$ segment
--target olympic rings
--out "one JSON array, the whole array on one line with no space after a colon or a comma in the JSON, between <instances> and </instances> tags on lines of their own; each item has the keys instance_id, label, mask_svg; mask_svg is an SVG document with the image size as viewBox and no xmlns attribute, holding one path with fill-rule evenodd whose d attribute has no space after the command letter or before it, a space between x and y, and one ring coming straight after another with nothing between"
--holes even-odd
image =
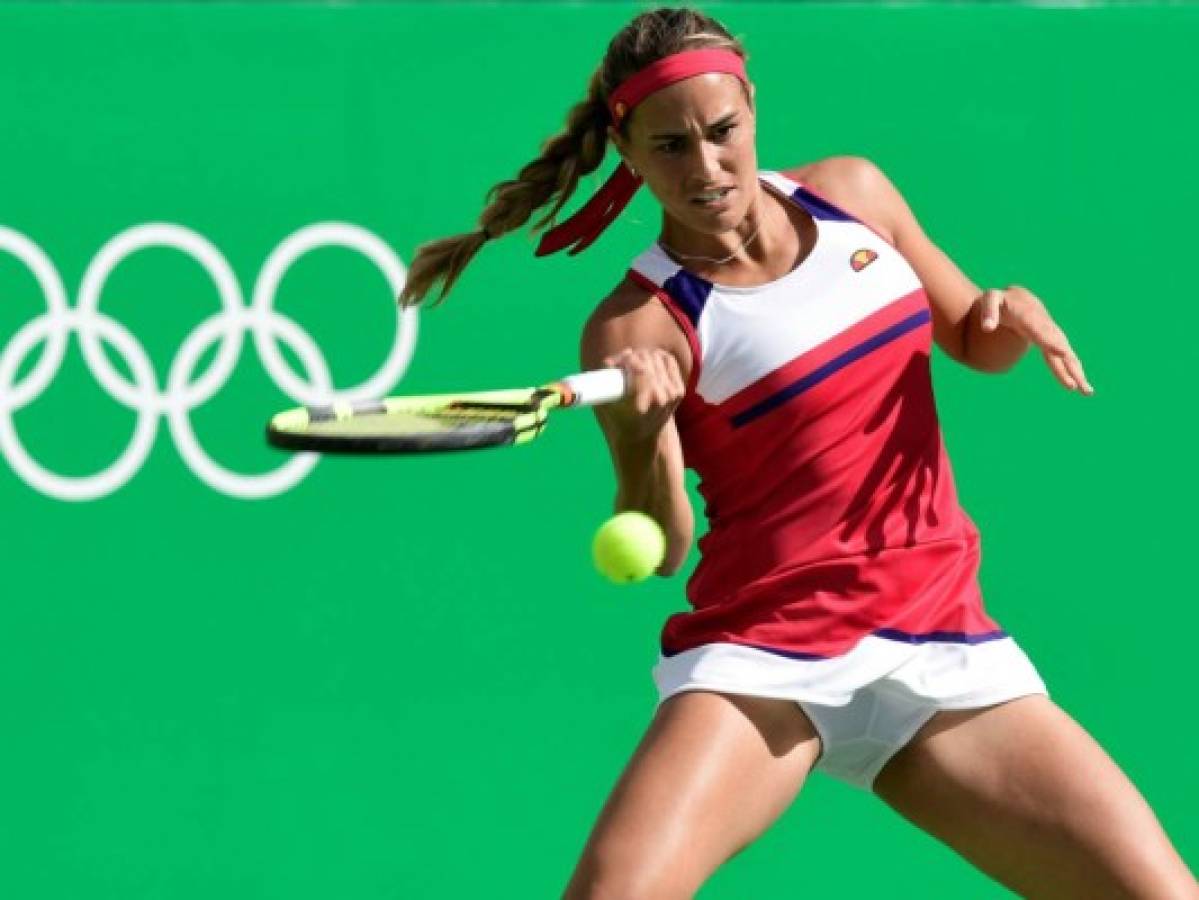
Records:
<instances>
[{"instance_id":1,"label":"olympic rings","mask_svg":"<svg viewBox=\"0 0 1199 900\"><path fill-rule=\"evenodd\" d=\"M413 354L418 322L415 308L396 309L396 333L387 358L373 375L353 388L335 389L326 359L308 332L274 308L276 290L288 270L301 256L319 247L341 246L361 253L385 275L394 301L406 281L406 268L388 245L370 231L349 223L325 222L305 226L287 237L269 254L257 278L248 307L236 277L224 255L202 235L174 223L146 223L122 231L103 246L85 270L75 308L71 307L60 274L43 250L21 233L0 225L0 251L14 256L32 273L43 294L47 310L19 328L0 352L0 450L18 475L38 491L61 500L84 501L104 497L125 485L140 469L154 444L159 416L165 417L173 440L184 462L200 480L227 495L248 499L274 496L292 488L316 465L317 454L297 454L270 472L248 475L232 471L215 462L202 447L189 420L191 411L209 400L230 380L248 329L267 375L290 398L301 405L385 395L405 372ZM104 470L87 476L66 476L46 469L30 455L18 437L13 415L41 395L60 369L72 331L78 335L84 359L93 377L112 398L138 414L132 435L122 454ZM111 272L131 255L150 247L170 247L193 259L207 272L216 289L221 309L195 327L175 352L163 391L144 346L124 325L100 311L100 297ZM129 381L111 365L102 348L103 342L120 354L133 378ZM44 341L42 357L19 383L15 380L26 356ZM292 370L279 350L278 341L286 342L305 370L306 379ZM197 364L214 342L219 345L212 363L198 380L191 380Z\"/></svg>"}]
</instances>

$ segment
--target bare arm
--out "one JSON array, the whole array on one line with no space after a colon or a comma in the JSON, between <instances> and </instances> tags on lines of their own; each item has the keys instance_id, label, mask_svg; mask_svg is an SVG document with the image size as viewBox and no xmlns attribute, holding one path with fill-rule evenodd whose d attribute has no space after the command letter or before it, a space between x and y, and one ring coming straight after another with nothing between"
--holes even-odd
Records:
<instances>
[{"instance_id":1,"label":"bare arm","mask_svg":"<svg viewBox=\"0 0 1199 900\"><path fill-rule=\"evenodd\" d=\"M925 233L907 203L882 171L868 160L858 157L833 157L796 171L796 175L872 226L893 243L915 271L929 296L935 341L948 356L965 365L984 372L998 373L1008 370L1034 345L1039 348L1052 372L1065 387L1087 394L1093 392L1063 330L1053 321L1043 303L1029 289L1013 284L1001 290L981 290Z\"/></svg>"},{"instance_id":2,"label":"bare arm","mask_svg":"<svg viewBox=\"0 0 1199 900\"><path fill-rule=\"evenodd\" d=\"M617 482L615 511L640 510L661 524L667 539L667 552L657 574L668 576L679 570L689 552L694 530L694 513L685 487L682 451L673 414L685 391L685 371L678 358L680 336L673 322L655 299L622 287L596 310L585 326L580 345L581 364L586 370L615 364L624 368L629 378L630 394L623 402L593 408L609 449Z\"/></svg>"}]
</instances>

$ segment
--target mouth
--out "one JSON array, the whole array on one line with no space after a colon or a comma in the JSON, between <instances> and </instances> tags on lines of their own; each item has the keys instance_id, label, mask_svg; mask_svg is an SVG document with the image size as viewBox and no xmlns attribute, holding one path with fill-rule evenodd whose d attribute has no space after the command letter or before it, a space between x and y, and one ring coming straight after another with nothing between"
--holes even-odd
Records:
<instances>
[{"instance_id":1,"label":"mouth","mask_svg":"<svg viewBox=\"0 0 1199 900\"><path fill-rule=\"evenodd\" d=\"M725 187L708 191L698 194L692 196L689 203L705 208L710 208L725 205L727 201L727 197L734 188L730 187Z\"/></svg>"}]
</instances>

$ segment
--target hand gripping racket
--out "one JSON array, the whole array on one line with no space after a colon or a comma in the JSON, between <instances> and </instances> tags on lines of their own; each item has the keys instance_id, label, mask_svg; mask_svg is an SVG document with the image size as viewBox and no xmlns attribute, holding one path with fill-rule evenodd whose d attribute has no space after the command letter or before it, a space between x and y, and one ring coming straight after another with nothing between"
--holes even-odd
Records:
<instances>
[{"instance_id":1,"label":"hand gripping racket","mask_svg":"<svg viewBox=\"0 0 1199 900\"><path fill-rule=\"evenodd\" d=\"M273 446L287 450L356 454L406 454L450 451L529 442L541 433L552 410L572 406L592 406L622 399L626 390L625 372L618 367L573 375L537 388L423 396L391 397L376 401L346 402L296 408L274 415L267 427L267 440Z\"/></svg>"}]
</instances>

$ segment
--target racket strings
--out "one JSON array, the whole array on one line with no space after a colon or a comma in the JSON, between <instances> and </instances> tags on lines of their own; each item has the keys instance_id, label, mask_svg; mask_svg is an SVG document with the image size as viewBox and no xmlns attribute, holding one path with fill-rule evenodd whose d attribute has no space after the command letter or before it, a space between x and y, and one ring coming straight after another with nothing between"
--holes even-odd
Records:
<instances>
[{"instance_id":1,"label":"racket strings","mask_svg":"<svg viewBox=\"0 0 1199 900\"><path fill-rule=\"evenodd\" d=\"M325 452L427 452L528 442L542 432L551 409L562 404L563 394L557 390L542 388L530 390L495 392L490 394L392 398L381 400L338 402L326 405L304 407L275 416L269 431L271 443L289 449L313 449Z\"/></svg>"},{"instance_id":2,"label":"racket strings","mask_svg":"<svg viewBox=\"0 0 1199 900\"><path fill-rule=\"evenodd\" d=\"M377 421L381 418L391 418L397 422L405 420L415 423L422 420L461 421L465 422L488 421L511 421L521 416L537 412L537 406L526 403L498 403L471 401L458 401L449 403L429 404L414 404L371 402L337 405L311 406L307 408L307 420L310 425L357 420L364 422Z\"/></svg>"}]
</instances>

